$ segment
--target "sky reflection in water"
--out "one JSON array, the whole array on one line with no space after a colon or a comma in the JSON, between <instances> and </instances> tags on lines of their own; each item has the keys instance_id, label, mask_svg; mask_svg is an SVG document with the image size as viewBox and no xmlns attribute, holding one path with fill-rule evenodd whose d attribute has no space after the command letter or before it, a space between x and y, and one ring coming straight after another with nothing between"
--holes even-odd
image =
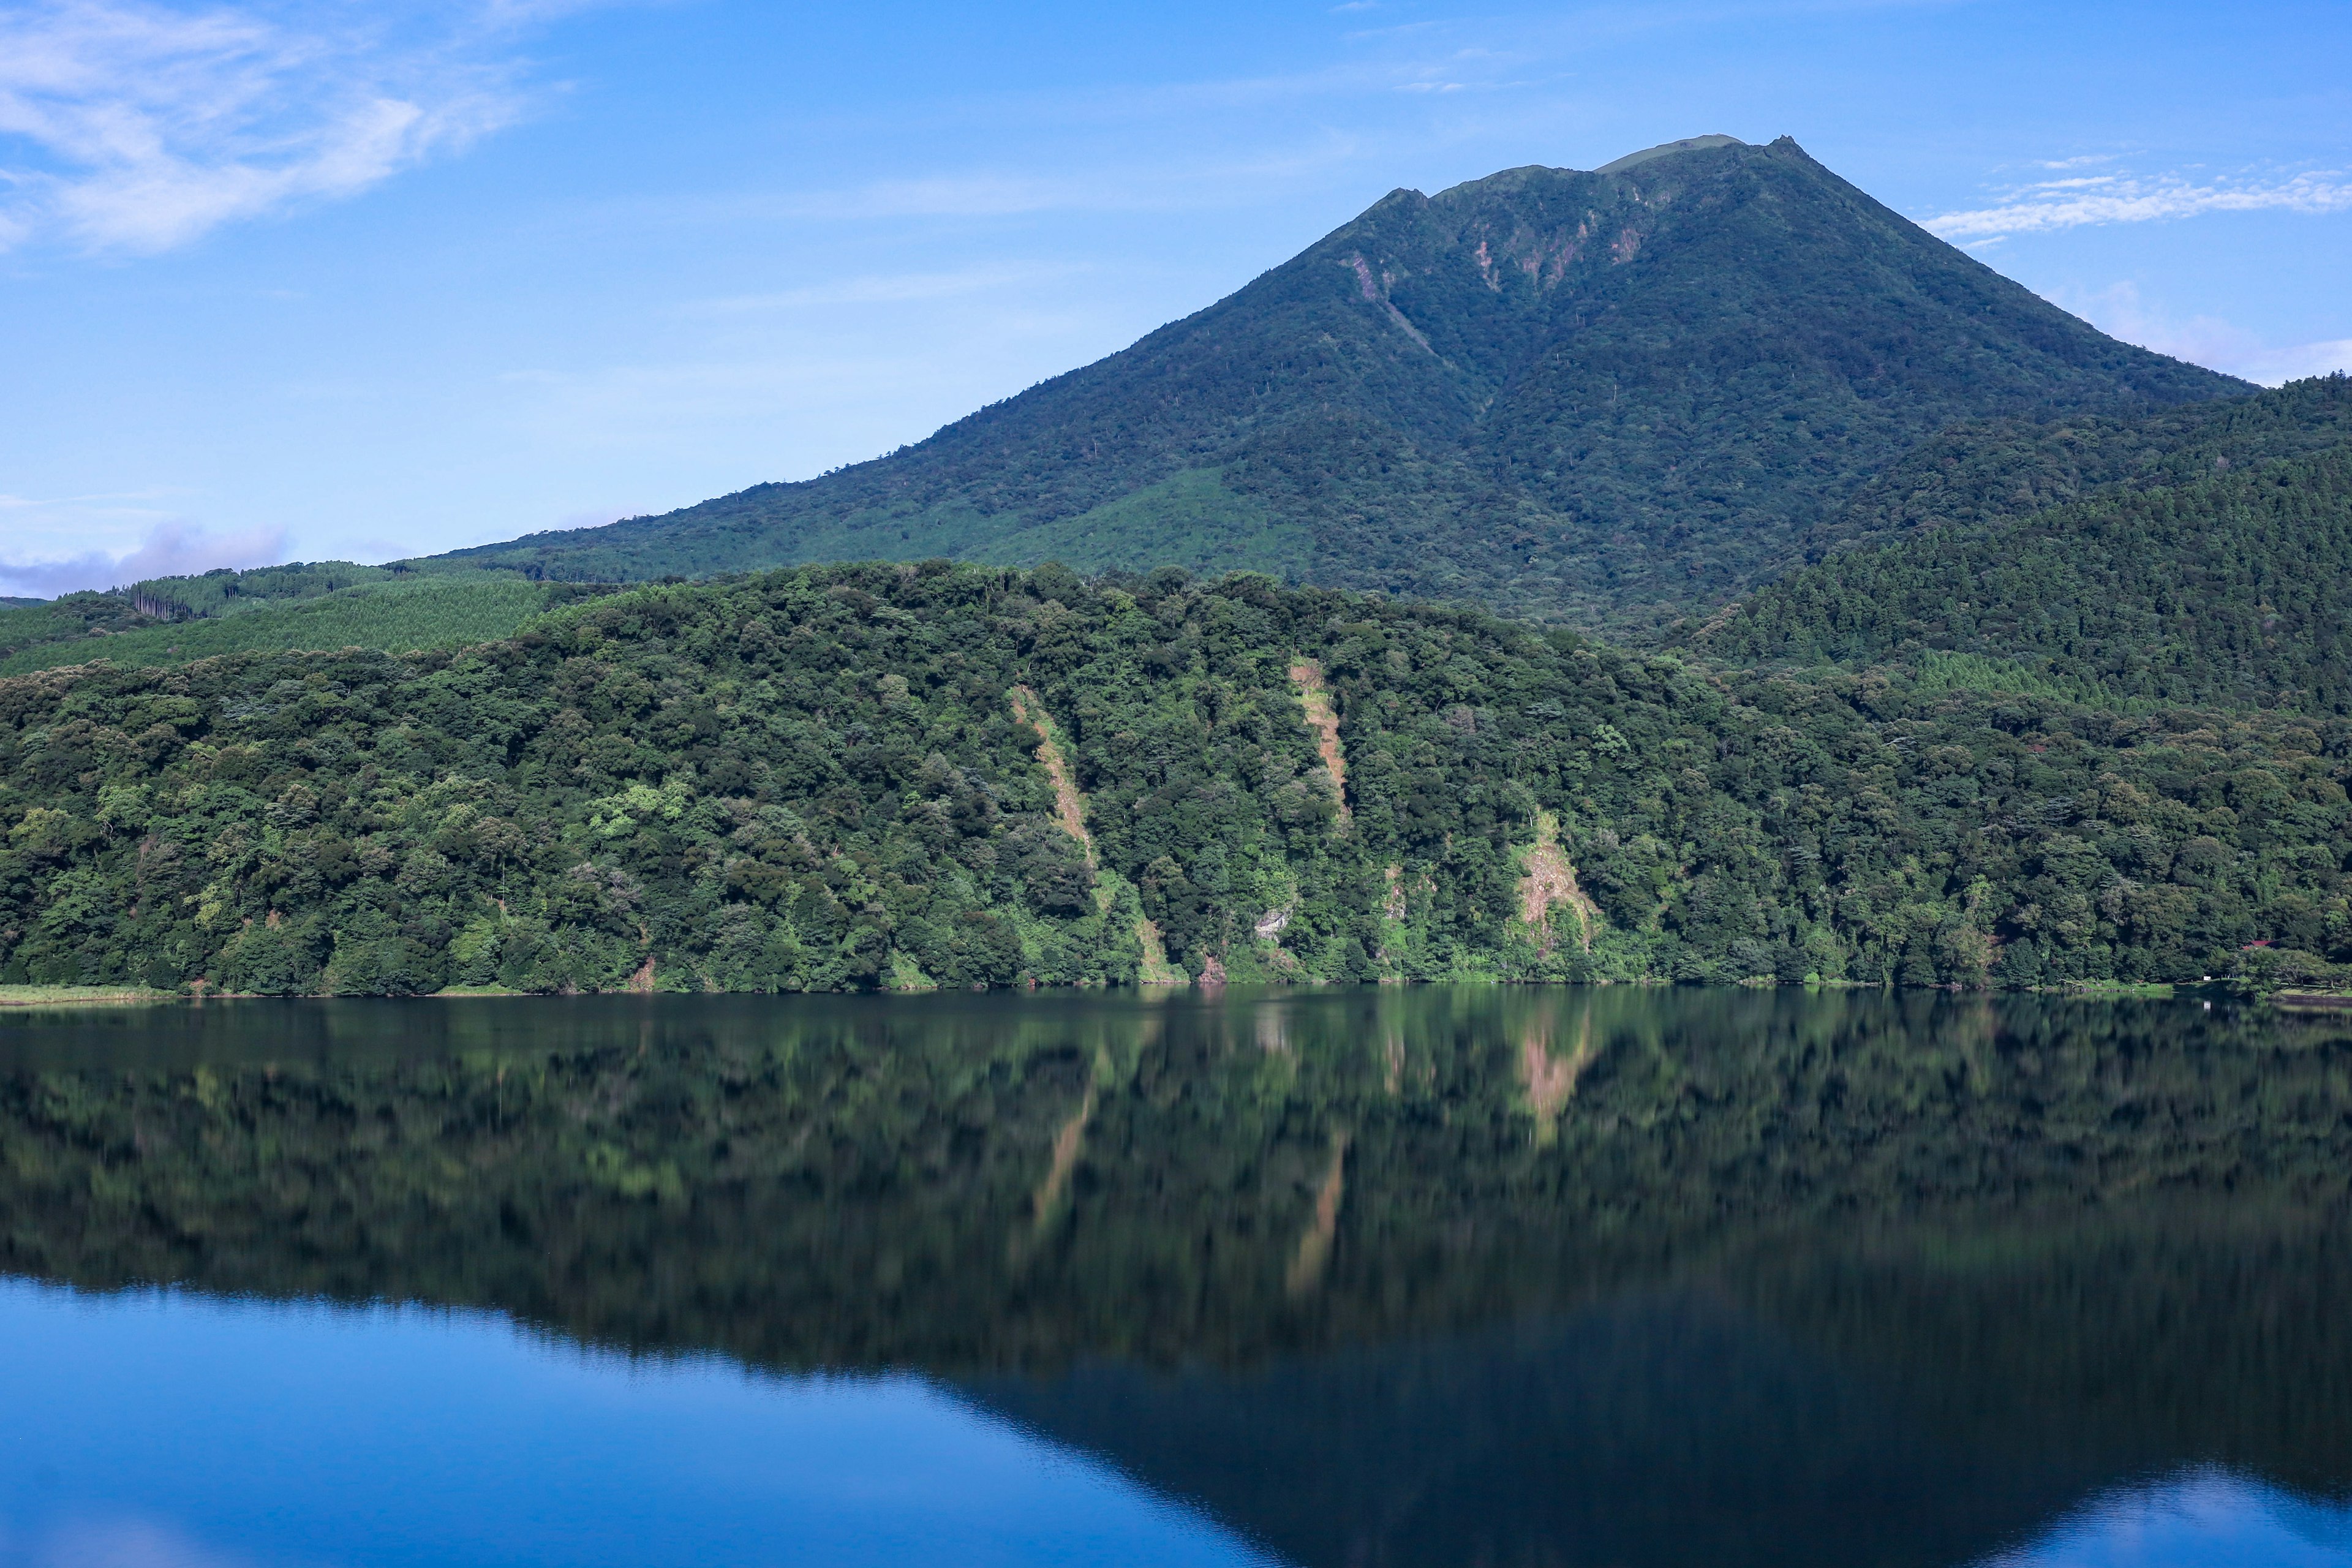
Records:
<instances>
[{"instance_id":1,"label":"sky reflection in water","mask_svg":"<svg viewBox=\"0 0 2352 1568\"><path fill-rule=\"evenodd\" d=\"M1223 1531L1093 1464L974 1412L913 1376L765 1379L717 1358L637 1359L582 1352L475 1314L226 1303L156 1291L100 1299L12 1283L0 1288L0 1561L14 1568L228 1568L228 1564L598 1564L1160 1563L1209 1568L1264 1562Z\"/></svg>"},{"instance_id":2,"label":"sky reflection in water","mask_svg":"<svg viewBox=\"0 0 2352 1568\"><path fill-rule=\"evenodd\" d=\"M2199 1469L2150 1485L2126 1489L2103 1496L2029 1547L1991 1559L1985 1568L2338 1568L2352 1563L2352 1510L2299 1500L2262 1483L2217 1470Z\"/></svg>"}]
</instances>

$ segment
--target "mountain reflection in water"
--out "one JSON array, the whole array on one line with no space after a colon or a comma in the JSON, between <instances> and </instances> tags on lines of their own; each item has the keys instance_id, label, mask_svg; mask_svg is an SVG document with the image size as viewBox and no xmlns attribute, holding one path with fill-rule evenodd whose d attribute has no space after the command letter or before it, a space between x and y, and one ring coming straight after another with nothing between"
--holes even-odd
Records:
<instances>
[{"instance_id":1,"label":"mountain reflection in water","mask_svg":"<svg viewBox=\"0 0 2352 1568\"><path fill-rule=\"evenodd\" d=\"M2095 1553L2118 1498L2274 1497L2316 1558L2250 1548L2246 1562L2338 1561L2352 1462L2351 1248L2352 1031L2228 1005L1780 992L1372 988L1213 995L254 1003L0 1019L0 1268L92 1291L163 1282L202 1293L483 1308L595 1347L725 1355L758 1371L908 1371L1064 1448L1093 1456L1289 1561L1307 1564L1939 1564L2158 1561Z\"/></svg>"}]
</instances>

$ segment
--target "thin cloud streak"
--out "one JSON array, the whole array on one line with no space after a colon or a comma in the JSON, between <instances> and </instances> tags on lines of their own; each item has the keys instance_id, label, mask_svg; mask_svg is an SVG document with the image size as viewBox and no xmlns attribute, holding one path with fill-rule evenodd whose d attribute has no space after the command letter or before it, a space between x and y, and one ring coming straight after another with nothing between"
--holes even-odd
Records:
<instances>
[{"instance_id":1,"label":"thin cloud streak","mask_svg":"<svg viewBox=\"0 0 2352 1568\"><path fill-rule=\"evenodd\" d=\"M2236 324L2209 314L2179 319L2147 303L2136 284L2126 281L2095 291L2061 292L2055 301L2122 340L2266 385L2352 369L2352 339L2282 345L2271 344Z\"/></svg>"},{"instance_id":2,"label":"thin cloud streak","mask_svg":"<svg viewBox=\"0 0 2352 1568\"><path fill-rule=\"evenodd\" d=\"M50 0L0 14L0 247L49 238L94 252L155 253L186 244L220 226L307 201L352 196L436 154L457 149L518 118L526 101L488 45L505 36L498 12L475 12L420 40L392 36L398 11L377 13L375 25L335 30L288 24L252 5L184 9L128 0Z\"/></svg>"},{"instance_id":3,"label":"thin cloud streak","mask_svg":"<svg viewBox=\"0 0 2352 1568\"><path fill-rule=\"evenodd\" d=\"M2352 210L2352 181L2334 172L2309 172L2277 181L2252 184L2196 183L2177 175L2141 179L2127 175L2080 176L2043 182L2025 188L2011 200L1992 207L1947 214L1922 220L1922 226L1947 241L1995 239L2023 233L2047 232L2087 226L2175 220L2210 212L2277 210L2318 214Z\"/></svg>"}]
</instances>

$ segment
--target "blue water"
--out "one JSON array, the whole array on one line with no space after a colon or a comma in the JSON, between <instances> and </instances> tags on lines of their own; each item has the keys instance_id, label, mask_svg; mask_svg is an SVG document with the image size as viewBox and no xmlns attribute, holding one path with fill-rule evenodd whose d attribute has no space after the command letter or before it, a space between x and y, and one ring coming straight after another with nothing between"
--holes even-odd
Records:
<instances>
[{"instance_id":1,"label":"blue water","mask_svg":"<svg viewBox=\"0 0 2352 1568\"><path fill-rule=\"evenodd\" d=\"M11 1282L0 1299L0 1561L15 1568L311 1568L315 1565L652 1565L956 1563L1234 1565L1265 1561L1229 1533L1122 1478L973 1412L914 1376L784 1380L751 1376L718 1359L633 1360L537 1339L489 1316L209 1300L161 1292L96 1297Z\"/></svg>"},{"instance_id":2,"label":"blue water","mask_svg":"<svg viewBox=\"0 0 2352 1568\"><path fill-rule=\"evenodd\" d=\"M2101 1497L2031 1545L1996 1558L1987 1568L2336 1568L2352 1562L2352 1510L2298 1500L2270 1487L2216 1470L2200 1469Z\"/></svg>"}]
</instances>

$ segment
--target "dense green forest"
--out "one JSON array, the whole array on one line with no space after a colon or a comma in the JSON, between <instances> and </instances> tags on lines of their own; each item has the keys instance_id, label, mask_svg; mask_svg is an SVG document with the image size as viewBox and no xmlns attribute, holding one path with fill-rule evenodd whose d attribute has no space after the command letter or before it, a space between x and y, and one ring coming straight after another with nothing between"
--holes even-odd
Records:
<instances>
[{"instance_id":1,"label":"dense green forest","mask_svg":"<svg viewBox=\"0 0 2352 1568\"><path fill-rule=\"evenodd\" d=\"M235 654L161 670L101 663L0 680L0 978L253 991L771 989L1130 982L1139 978L1820 980L2012 985L2325 975L2352 952L2347 726L2335 718L2176 708L2148 714L1876 670L1731 674L1453 609L1177 572L1099 579L940 563L821 568L637 590L551 611L513 638L450 651Z\"/></svg>"},{"instance_id":2,"label":"dense green forest","mask_svg":"<svg viewBox=\"0 0 2352 1568\"><path fill-rule=\"evenodd\" d=\"M946 556L1002 564L1264 571L1288 581L1465 601L1536 620L1615 631L1654 626L1771 574L1866 479L1956 421L2138 415L2252 390L2245 384L2109 339L1879 205L1783 140L1763 147L1705 137L1681 149L1596 171L1517 168L1431 195L1402 190L1228 298L1113 355L981 411L901 451L798 484L766 484L663 516L478 547L440 559L554 577L645 580L831 560Z\"/></svg>"},{"instance_id":3,"label":"dense green forest","mask_svg":"<svg viewBox=\"0 0 2352 1568\"><path fill-rule=\"evenodd\" d=\"M1915 530L2015 519L2104 493L2175 485L2262 463L2312 457L2352 441L2352 400L2341 374L2296 382L2252 395L2186 405L2127 418L2095 416L1963 422L1939 432L1869 479L1851 499L1816 521L1803 535L1803 554L1814 563L1835 552Z\"/></svg>"},{"instance_id":4,"label":"dense green forest","mask_svg":"<svg viewBox=\"0 0 2352 1568\"><path fill-rule=\"evenodd\" d=\"M2352 710L2352 382L2340 374L2166 421L2170 429L2111 428L2078 444L2068 430L2037 430L1913 468L1904 483L1886 486L1895 516L1920 508L1934 522L1898 532L1875 527L1820 562L1758 590L1738 610L1691 631L1691 646L1738 663L1901 660L1989 684L2071 693L2087 700L2257 707L2338 714ZM2058 454L2088 454L2072 471L2080 498L2040 510Z\"/></svg>"}]
</instances>

